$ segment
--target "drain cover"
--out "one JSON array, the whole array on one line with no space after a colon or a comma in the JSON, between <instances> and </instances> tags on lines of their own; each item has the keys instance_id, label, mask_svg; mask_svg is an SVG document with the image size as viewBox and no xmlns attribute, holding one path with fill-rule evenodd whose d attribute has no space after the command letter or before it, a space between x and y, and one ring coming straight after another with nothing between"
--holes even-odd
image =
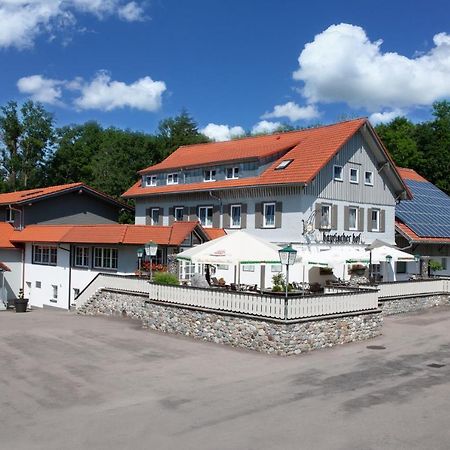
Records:
<instances>
[{"instance_id":1,"label":"drain cover","mask_svg":"<svg viewBox=\"0 0 450 450\"><path fill-rule=\"evenodd\" d=\"M428 364L427 366L433 368L440 368L445 367L445 364L431 363L432 364Z\"/></svg>"},{"instance_id":2,"label":"drain cover","mask_svg":"<svg viewBox=\"0 0 450 450\"><path fill-rule=\"evenodd\" d=\"M371 345L366 347L367 349L376 350L382 350L386 349L386 347L379 345Z\"/></svg>"}]
</instances>

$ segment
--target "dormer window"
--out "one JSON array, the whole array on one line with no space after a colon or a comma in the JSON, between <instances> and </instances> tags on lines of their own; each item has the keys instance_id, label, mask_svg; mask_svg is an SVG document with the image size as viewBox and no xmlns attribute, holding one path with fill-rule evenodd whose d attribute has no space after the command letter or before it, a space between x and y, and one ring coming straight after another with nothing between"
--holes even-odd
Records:
<instances>
[{"instance_id":1,"label":"dormer window","mask_svg":"<svg viewBox=\"0 0 450 450\"><path fill-rule=\"evenodd\" d=\"M145 178L145 185L148 186L156 186L157 184L157 176L155 175L147 175Z\"/></svg>"},{"instance_id":2,"label":"dormer window","mask_svg":"<svg viewBox=\"0 0 450 450\"><path fill-rule=\"evenodd\" d=\"M282 170L289 166L292 163L293 159L282 160L276 167L275 170Z\"/></svg>"},{"instance_id":3,"label":"dormer window","mask_svg":"<svg viewBox=\"0 0 450 450\"><path fill-rule=\"evenodd\" d=\"M171 173L167 175L167 184L170 185L174 184L178 184L178 173Z\"/></svg>"},{"instance_id":4,"label":"dormer window","mask_svg":"<svg viewBox=\"0 0 450 450\"><path fill-rule=\"evenodd\" d=\"M239 177L239 167L230 167L226 169L226 179L238 179Z\"/></svg>"},{"instance_id":5,"label":"dormer window","mask_svg":"<svg viewBox=\"0 0 450 450\"><path fill-rule=\"evenodd\" d=\"M204 181L207 182L215 181L216 179L216 170L205 170L204 173Z\"/></svg>"}]
</instances>

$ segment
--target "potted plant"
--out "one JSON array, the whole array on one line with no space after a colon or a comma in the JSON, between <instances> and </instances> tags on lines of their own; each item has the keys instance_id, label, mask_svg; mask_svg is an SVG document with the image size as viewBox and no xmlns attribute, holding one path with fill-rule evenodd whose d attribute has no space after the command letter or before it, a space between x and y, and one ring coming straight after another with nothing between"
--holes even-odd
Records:
<instances>
[{"instance_id":1,"label":"potted plant","mask_svg":"<svg viewBox=\"0 0 450 450\"><path fill-rule=\"evenodd\" d=\"M15 301L15 311L18 312L26 312L28 304L28 299L25 299L24 297L24 293L23 289L20 289L19 292L19 296Z\"/></svg>"}]
</instances>

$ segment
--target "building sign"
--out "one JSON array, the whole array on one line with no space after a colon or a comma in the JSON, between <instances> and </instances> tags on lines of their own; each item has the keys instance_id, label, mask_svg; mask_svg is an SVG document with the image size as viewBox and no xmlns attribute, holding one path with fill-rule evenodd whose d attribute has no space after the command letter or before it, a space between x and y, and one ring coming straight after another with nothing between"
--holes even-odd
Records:
<instances>
[{"instance_id":1,"label":"building sign","mask_svg":"<svg viewBox=\"0 0 450 450\"><path fill-rule=\"evenodd\" d=\"M216 250L215 252L211 253L210 252L210 256L213 256L222 257L226 256L226 251L224 250Z\"/></svg>"},{"instance_id":2,"label":"building sign","mask_svg":"<svg viewBox=\"0 0 450 450\"><path fill-rule=\"evenodd\" d=\"M363 243L361 239L361 233L359 234L347 234L343 233L341 234L335 233L333 234L324 232L323 235L323 241L324 243L335 244L347 243L354 244L361 244Z\"/></svg>"}]
</instances>

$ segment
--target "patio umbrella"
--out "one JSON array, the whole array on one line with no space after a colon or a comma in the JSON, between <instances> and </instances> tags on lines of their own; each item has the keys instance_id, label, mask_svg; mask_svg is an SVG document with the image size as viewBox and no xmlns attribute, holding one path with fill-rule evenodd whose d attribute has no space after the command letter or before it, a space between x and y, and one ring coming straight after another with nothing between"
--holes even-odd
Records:
<instances>
[{"instance_id":1,"label":"patio umbrella","mask_svg":"<svg viewBox=\"0 0 450 450\"><path fill-rule=\"evenodd\" d=\"M385 262L387 256L391 256L393 261L414 261L414 255L404 252L394 247L390 246L382 246L376 248L372 250L372 261L375 263Z\"/></svg>"}]
</instances>

